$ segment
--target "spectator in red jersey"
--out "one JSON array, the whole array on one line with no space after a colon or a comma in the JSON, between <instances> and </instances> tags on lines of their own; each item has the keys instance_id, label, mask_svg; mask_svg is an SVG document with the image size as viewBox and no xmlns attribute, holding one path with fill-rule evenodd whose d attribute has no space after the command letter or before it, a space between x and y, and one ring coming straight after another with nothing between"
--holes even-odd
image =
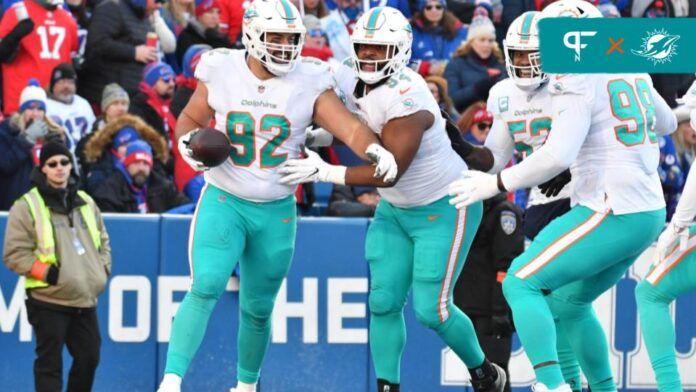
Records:
<instances>
[{"instance_id":1,"label":"spectator in red jersey","mask_svg":"<svg viewBox=\"0 0 696 392\"><path fill-rule=\"evenodd\" d=\"M46 92L38 86L36 79L32 79L29 85L25 87L20 96L20 105L19 112L6 119L0 125L0 210L8 210L17 198L30 189L30 174L38 159L41 146L45 140L55 140L62 141L64 131L46 116Z\"/></svg>"},{"instance_id":2,"label":"spectator in red jersey","mask_svg":"<svg viewBox=\"0 0 696 392\"><path fill-rule=\"evenodd\" d=\"M41 86L48 86L53 68L62 62L72 62L72 58L78 49L77 25L69 12L58 6L61 0L27 0L15 4L5 13L0 21L0 62L2 62L3 86L3 113L8 114L16 112L19 106L19 97L22 90L31 78L37 78Z\"/></svg>"},{"instance_id":3,"label":"spectator in red jersey","mask_svg":"<svg viewBox=\"0 0 696 392\"><path fill-rule=\"evenodd\" d=\"M230 48L234 46L229 38L223 33L219 31L220 25L220 8L217 0L196 0L195 16L195 20L191 20L179 36L177 42L176 55L178 63L182 64L184 55L189 47L196 44L205 44L215 48L221 47Z\"/></svg>"},{"instance_id":4,"label":"spectator in red jersey","mask_svg":"<svg viewBox=\"0 0 696 392\"><path fill-rule=\"evenodd\" d=\"M177 87L171 105L171 112L177 118L185 106L188 102L196 87L198 82L194 75L196 67L202 55L211 49L210 45L198 44L190 47L184 56L183 73L176 78ZM178 190L182 192L194 202L197 201L203 186L205 182L201 173L196 171L184 161L179 152L172 128L170 135L172 142L172 154L174 158L174 180Z\"/></svg>"},{"instance_id":5,"label":"spectator in red jersey","mask_svg":"<svg viewBox=\"0 0 696 392\"><path fill-rule=\"evenodd\" d=\"M218 4L220 8L220 31L228 36L229 40L234 44L240 42L241 38L240 34L242 29L242 22L245 9L245 3L248 4L248 0L218 0Z\"/></svg>"},{"instance_id":6,"label":"spectator in red jersey","mask_svg":"<svg viewBox=\"0 0 696 392\"><path fill-rule=\"evenodd\" d=\"M137 93L143 70L146 64L158 60L158 52L156 46L146 46L148 32L155 32L148 17L160 6L155 0L104 0L95 8L89 28L83 73L78 92L97 108L96 104L100 101L102 90L107 84L117 83L127 91L131 96Z\"/></svg>"}]
</instances>

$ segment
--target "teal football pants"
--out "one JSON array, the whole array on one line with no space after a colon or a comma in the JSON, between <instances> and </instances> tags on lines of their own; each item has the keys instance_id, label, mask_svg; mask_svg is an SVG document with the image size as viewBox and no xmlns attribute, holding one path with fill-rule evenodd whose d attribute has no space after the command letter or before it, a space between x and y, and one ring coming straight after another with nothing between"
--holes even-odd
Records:
<instances>
[{"instance_id":1,"label":"teal football pants","mask_svg":"<svg viewBox=\"0 0 696 392\"><path fill-rule=\"evenodd\" d=\"M559 363L554 315L558 318L558 322L564 329L568 342L576 354L593 391L616 390L608 358L608 347L606 337L592 308L592 302L604 292L616 284L636 258L655 240L665 220L665 210L618 215L610 213L599 213L582 206L575 206L567 213L556 219L543 229L524 253L514 260L503 284L503 290L512 310L519 337L534 367L538 381L550 388L555 388L565 382ZM551 295L545 298L541 290L551 290Z\"/></svg>"},{"instance_id":2,"label":"teal football pants","mask_svg":"<svg viewBox=\"0 0 696 392\"><path fill-rule=\"evenodd\" d=\"M190 253L192 286L179 307L173 322L165 369L165 373L173 373L183 377L203 339L209 318L238 261L240 265L240 286L239 290L240 320L238 339L238 380L247 383L258 381L260 368L269 343L271 324L271 315L277 293L289 269L293 254L296 229L296 204L293 196L269 203L257 203L242 199L209 184L202 193L197 210L191 225Z\"/></svg>"}]
</instances>

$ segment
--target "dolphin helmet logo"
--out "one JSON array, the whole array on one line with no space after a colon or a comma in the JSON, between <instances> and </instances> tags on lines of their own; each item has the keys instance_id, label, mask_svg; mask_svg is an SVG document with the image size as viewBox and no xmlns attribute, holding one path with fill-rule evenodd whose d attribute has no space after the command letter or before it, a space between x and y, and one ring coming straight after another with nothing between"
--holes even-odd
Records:
<instances>
[{"instance_id":1,"label":"dolphin helmet logo","mask_svg":"<svg viewBox=\"0 0 696 392\"><path fill-rule=\"evenodd\" d=\"M643 43L640 50L632 50L633 54L650 59L655 65L671 61L671 57L677 54L676 50L677 48L676 42L680 39L680 35L672 35L663 30L657 30L648 33L647 37L643 39Z\"/></svg>"}]
</instances>

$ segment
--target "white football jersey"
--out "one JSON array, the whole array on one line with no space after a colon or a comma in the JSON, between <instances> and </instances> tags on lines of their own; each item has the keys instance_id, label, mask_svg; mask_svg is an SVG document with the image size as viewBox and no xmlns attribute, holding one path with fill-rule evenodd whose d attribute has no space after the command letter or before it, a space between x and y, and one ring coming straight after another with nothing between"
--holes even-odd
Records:
<instances>
[{"instance_id":1,"label":"white football jersey","mask_svg":"<svg viewBox=\"0 0 696 392\"><path fill-rule=\"evenodd\" d=\"M571 198L572 205L580 204L597 211L611 210L615 214L622 214L657 210L666 206L657 169L660 155L657 135L655 131L655 110L653 94L657 94L653 88L651 77L647 74L576 74L570 75L550 75L548 89L552 96L569 93L581 95L591 107L591 126L575 162L571 167L574 182Z\"/></svg>"},{"instance_id":2,"label":"white football jersey","mask_svg":"<svg viewBox=\"0 0 696 392\"><path fill-rule=\"evenodd\" d=\"M228 135L233 147L230 157L221 165L206 171L205 176L206 181L230 193L250 201L265 202L284 198L294 193L296 187L280 184L277 169L285 160L300 157L300 146L305 142L305 130L312 123L315 101L322 92L335 88L335 80L326 63L312 58L301 58L295 69L284 77L276 77L263 81L258 79L247 66L245 50L215 49L204 54L196 68L195 77L206 84L208 91L208 105L215 110L216 129Z\"/></svg>"},{"instance_id":3,"label":"white football jersey","mask_svg":"<svg viewBox=\"0 0 696 392\"><path fill-rule=\"evenodd\" d=\"M380 134L385 124L392 119L407 116L422 110L430 111L435 118L432 126L424 134L418 150L413 160L396 185L390 188L378 188L378 192L385 200L398 207L404 208L427 205L447 195L449 184L458 178L467 165L454 151L445 130L445 121L442 117L438 105L421 76L409 68L405 68L379 87L358 98L355 91L359 79L353 68L344 64L337 71L337 81L340 89L339 96L346 101L348 108L362 118L375 133Z\"/></svg>"},{"instance_id":4,"label":"white football jersey","mask_svg":"<svg viewBox=\"0 0 696 392\"><path fill-rule=\"evenodd\" d=\"M85 99L75 94L72 104L68 104L49 98L47 99L46 110L47 116L64 128L66 136L66 143L73 153L78 142L87 134L91 132L95 120L95 116L91 106Z\"/></svg>"},{"instance_id":5,"label":"white football jersey","mask_svg":"<svg viewBox=\"0 0 696 392\"><path fill-rule=\"evenodd\" d=\"M508 78L497 83L490 91L486 109L494 115L494 122L502 122L492 127L485 144L490 149L508 152L505 159L507 163L511 157L514 148L523 159L537 150L545 143L552 124L551 98L548 89L543 85L533 91L525 91L516 86L512 79ZM542 194L538 187L532 188L529 197L528 206L540 205L561 199L570 197L572 182L565 186L557 196L549 197ZM497 135L498 131L504 135Z\"/></svg>"}]
</instances>

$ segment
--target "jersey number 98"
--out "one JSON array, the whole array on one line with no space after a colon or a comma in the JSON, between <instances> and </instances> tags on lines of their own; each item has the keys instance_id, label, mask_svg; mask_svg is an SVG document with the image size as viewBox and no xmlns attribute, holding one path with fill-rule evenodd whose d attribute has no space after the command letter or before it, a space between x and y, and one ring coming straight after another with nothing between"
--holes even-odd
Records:
<instances>
[{"instance_id":1,"label":"jersey number 98","mask_svg":"<svg viewBox=\"0 0 696 392\"><path fill-rule=\"evenodd\" d=\"M628 147L639 145L645 143L646 134L651 143L657 142L657 137L654 128L655 109L650 87L645 79L636 79L634 85L623 79L617 79L609 82L607 87L610 98L610 103L613 117L625 123L614 127L617 140Z\"/></svg>"}]
</instances>

